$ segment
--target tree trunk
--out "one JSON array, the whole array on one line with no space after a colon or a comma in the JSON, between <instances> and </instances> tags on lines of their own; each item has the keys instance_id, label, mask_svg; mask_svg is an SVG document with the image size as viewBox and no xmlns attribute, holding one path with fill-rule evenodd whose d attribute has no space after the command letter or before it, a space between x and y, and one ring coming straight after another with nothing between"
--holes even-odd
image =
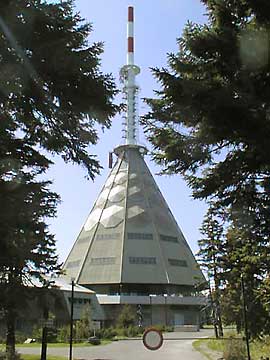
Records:
<instances>
[{"instance_id":1,"label":"tree trunk","mask_svg":"<svg viewBox=\"0 0 270 360\"><path fill-rule=\"evenodd\" d=\"M217 325L216 316L216 312L215 305L213 300L212 289L211 291L210 279L208 283L209 289L209 291L211 303L213 314L213 322L215 333L216 339L218 339L219 338Z\"/></svg>"},{"instance_id":2,"label":"tree trunk","mask_svg":"<svg viewBox=\"0 0 270 360\"><path fill-rule=\"evenodd\" d=\"M14 360L15 356L15 313L13 309L8 309L6 315L6 330L7 328L6 335L6 355L8 360Z\"/></svg>"},{"instance_id":3,"label":"tree trunk","mask_svg":"<svg viewBox=\"0 0 270 360\"><path fill-rule=\"evenodd\" d=\"M219 337L223 337L223 329L221 313L220 302L220 296L219 281L217 272L216 259L215 255L213 256L214 268L214 274L215 292L215 300L217 313L218 327L219 333Z\"/></svg>"}]
</instances>

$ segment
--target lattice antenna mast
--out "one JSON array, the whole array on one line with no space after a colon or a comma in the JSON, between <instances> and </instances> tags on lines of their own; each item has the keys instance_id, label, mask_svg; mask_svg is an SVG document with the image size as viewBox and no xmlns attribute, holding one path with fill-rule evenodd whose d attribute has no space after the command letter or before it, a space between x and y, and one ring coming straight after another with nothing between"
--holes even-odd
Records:
<instances>
[{"instance_id":1,"label":"lattice antenna mast","mask_svg":"<svg viewBox=\"0 0 270 360\"><path fill-rule=\"evenodd\" d=\"M136 144L136 139L138 123L137 118L137 111L136 107L137 101L138 86L136 85L135 78L140 72L140 68L134 64L134 11L133 7L129 6L128 9L127 39L127 65L123 66L120 71L120 78L124 85L123 88L124 97L126 101L126 111L124 127L124 136L126 145Z\"/></svg>"}]
</instances>

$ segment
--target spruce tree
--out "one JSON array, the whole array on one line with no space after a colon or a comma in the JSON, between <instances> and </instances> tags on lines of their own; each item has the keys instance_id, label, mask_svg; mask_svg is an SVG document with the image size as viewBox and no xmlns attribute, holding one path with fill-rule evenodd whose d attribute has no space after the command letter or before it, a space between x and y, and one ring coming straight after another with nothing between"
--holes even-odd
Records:
<instances>
[{"instance_id":1,"label":"spruce tree","mask_svg":"<svg viewBox=\"0 0 270 360\"><path fill-rule=\"evenodd\" d=\"M104 49L102 43L88 44L88 37L91 36L92 26L84 22L80 15L74 12L74 5L72 0L48 2L43 0L8 0L0 2L0 110L0 202L1 206L0 221L0 245L1 249L0 270L0 302L5 314L7 325L7 353L9 358L14 357L15 345L15 321L17 312L27 303L28 286L34 274L42 280L42 275L54 272L58 270L54 236L50 232L47 224L48 218L55 216L59 196L50 190L50 181L43 180L48 169L53 163L53 155L59 155L67 162L75 163L84 167L89 178L93 179L100 171L100 164L90 150L90 146L96 144L98 140L96 125L109 129L112 119L118 108L112 101L117 91L111 75L102 73L100 69L100 55Z\"/></svg>"},{"instance_id":2,"label":"spruce tree","mask_svg":"<svg viewBox=\"0 0 270 360\"><path fill-rule=\"evenodd\" d=\"M152 110L143 120L148 137L154 148L154 159L162 166L165 173L182 173L193 191L194 197L201 198L216 196L226 204L232 204L254 180L262 193L266 191L266 184L269 184L270 161L269 150L270 120L269 116L270 102L270 64L268 58L269 41L268 34L270 19L270 4L268 0L255 1L251 0L234 1L204 0L208 16L208 23L204 25L195 24L190 22L186 25L182 37L178 40L179 50L178 54L170 54L168 60L168 68L153 69L154 75L162 85L157 99L146 99Z\"/></svg>"},{"instance_id":3,"label":"spruce tree","mask_svg":"<svg viewBox=\"0 0 270 360\"><path fill-rule=\"evenodd\" d=\"M222 313L221 309L220 298L221 293L220 288L223 268L222 267L222 259L224 255L224 245L223 234L224 216L210 203L209 209L204 219L202 226L200 230L203 236L203 238L198 241L198 244L200 249L198 253L198 259L201 267L207 272L211 294L211 298L213 307L214 320L214 324L218 326L218 335L223 337ZM212 284L213 281L214 291L211 290Z\"/></svg>"},{"instance_id":4,"label":"spruce tree","mask_svg":"<svg viewBox=\"0 0 270 360\"><path fill-rule=\"evenodd\" d=\"M224 316L225 320L234 318L239 330L243 327L242 319L243 315L241 297L241 281L240 277L243 276L245 283L248 320L251 323L250 330L253 337L259 336L264 333L269 333L269 317L266 305L266 300L263 296L263 288L269 273L270 264L269 257L269 238L268 231L269 221L267 208L262 209L263 203L258 203L258 199L255 188L251 187L250 192L237 201L231 208L230 212L228 213L230 224L225 237L224 246L226 250L222 262L222 266L223 270L222 277L224 284L223 300Z\"/></svg>"},{"instance_id":5,"label":"spruce tree","mask_svg":"<svg viewBox=\"0 0 270 360\"><path fill-rule=\"evenodd\" d=\"M124 305L117 319L117 326L119 326L121 328L127 328L131 326L135 325L136 320L136 316L135 311L132 307L131 305Z\"/></svg>"},{"instance_id":6,"label":"spruce tree","mask_svg":"<svg viewBox=\"0 0 270 360\"><path fill-rule=\"evenodd\" d=\"M270 172L269 140L270 136L270 76L269 45L270 5L269 0L226 0L202 0L208 15L208 23L203 25L189 22L178 40L179 50L177 54L170 54L168 58L168 68L152 69L161 86L157 99L145 99L151 110L143 119L147 136L153 146L153 157L162 167L162 172L169 174L182 174L192 190L194 198L209 199L228 214L227 225L232 224L225 243L224 256L222 266L225 276L224 280L227 292L231 292L231 299L235 299L240 307L238 280L241 272L245 277L250 297L251 312L255 336L264 331L269 331L261 319L265 320L262 310L266 297L257 297L266 292L269 267L268 261L270 229L270 198L269 194ZM238 316L237 325L241 325Z\"/></svg>"},{"instance_id":7,"label":"spruce tree","mask_svg":"<svg viewBox=\"0 0 270 360\"><path fill-rule=\"evenodd\" d=\"M111 75L100 73L100 55L102 51L102 43L95 43L89 46L87 38L91 35L91 25L84 22L78 13L74 13L73 1L58 1L51 3L40 0L8 0L0 3L0 11L1 15L0 24L1 33L0 42L0 59L1 73L0 77L1 139L14 143L10 145L10 153L6 154L11 159L16 158L17 145L14 141L27 145L33 150L37 145L39 153L43 149L52 154L60 154L64 160L84 166L87 170L89 177L93 178L99 172L100 166L96 158L89 153L88 145L96 144L98 139L95 124L99 124L103 127L110 127L110 120L117 110L117 106L112 104L112 98L117 93Z\"/></svg>"},{"instance_id":8,"label":"spruce tree","mask_svg":"<svg viewBox=\"0 0 270 360\"><path fill-rule=\"evenodd\" d=\"M2 209L0 220L0 245L1 249L0 264L0 300L1 306L4 311L7 329L6 346L7 354L9 359L13 359L15 352L15 324L18 312L23 312L30 294L29 287L33 286L33 277L38 277L41 281L46 282L42 276L58 271L60 266L57 263L57 259L54 236L49 231L46 221L55 215L58 198L57 194L50 191L48 187L50 183L47 181L38 181L33 174L21 171L17 174L9 175L9 179L0 180L0 202Z\"/></svg>"}]
</instances>

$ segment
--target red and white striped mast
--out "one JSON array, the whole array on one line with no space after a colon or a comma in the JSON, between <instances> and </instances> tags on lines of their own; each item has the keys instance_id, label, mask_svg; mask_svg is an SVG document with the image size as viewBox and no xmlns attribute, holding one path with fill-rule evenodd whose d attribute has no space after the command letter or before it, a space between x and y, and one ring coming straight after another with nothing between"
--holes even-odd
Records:
<instances>
[{"instance_id":1,"label":"red and white striped mast","mask_svg":"<svg viewBox=\"0 0 270 360\"><path fill-rule=\"evenodd\" d=\"M134 65L134 10L132 6L128 6L128 11L127 38L127 64L122 67L120 71L121 78L124 85L123 90L124 95L125 93L126 105L127 109L125 119L125 141L126 145L132 145L136 144L137 124L137 113L136 108L138 88L135 81L135 77L139 74L140 70L138 66Z\"/></svg>"}]
</instances>

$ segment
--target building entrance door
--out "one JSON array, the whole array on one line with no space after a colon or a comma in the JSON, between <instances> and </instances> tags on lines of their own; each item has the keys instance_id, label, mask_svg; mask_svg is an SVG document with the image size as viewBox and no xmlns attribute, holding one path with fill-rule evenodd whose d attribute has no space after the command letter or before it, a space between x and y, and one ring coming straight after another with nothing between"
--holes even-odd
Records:
<instances>
[{"instance_id":1,"label":"building entrance door","mask_svg":"<svg viewBox=\"0 0 270 360\"><path fill-rule=\"evenodd\" d=\"M174 325L184 325L184 314L180 313L175 313L174 316Z\"/></svg>"}]
</instances>

